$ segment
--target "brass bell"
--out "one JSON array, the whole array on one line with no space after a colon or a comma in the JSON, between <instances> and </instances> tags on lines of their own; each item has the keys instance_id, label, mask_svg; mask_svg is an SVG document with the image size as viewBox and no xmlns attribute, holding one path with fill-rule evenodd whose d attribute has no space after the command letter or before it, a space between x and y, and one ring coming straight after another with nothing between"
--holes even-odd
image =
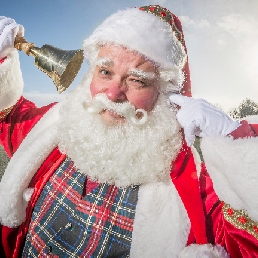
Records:
<instances>
[{"instance_id":1,"label":"brass bell","mask_svg":"<svg viewBox=\"0 0 258 258\"><path fill-rule=\"evenodd\" d=\"M18 37L18 35L15 39L14 45L16 49L24 51L28 55L32 55L35 59L35 65L41 70L47 74L53 81L59 93L61 93L67 89L70 85L76 76L81 67L83 60L83 50L72 50L66 51L46 44L39 48L32 43L27 42L23 37Z\"/></svg>"}]
</instances>

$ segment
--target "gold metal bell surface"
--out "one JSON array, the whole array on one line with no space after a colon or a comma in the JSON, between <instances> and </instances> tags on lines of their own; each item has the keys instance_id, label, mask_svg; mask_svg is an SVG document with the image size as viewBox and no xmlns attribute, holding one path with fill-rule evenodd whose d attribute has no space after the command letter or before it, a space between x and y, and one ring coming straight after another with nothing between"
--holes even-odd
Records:
<instances>
[{"instance_id":1,"label":"gold metal bell surface","mask_svg":"<svg viewBox=\"0 0 258 258\"><path fill-rule=\"evenodd\" d=\"M33 43L29 43L22 37L16 37L14 45L18 50L22 50L28 55L32 55L35 59L35 64L39 69L47 74L53 81L59 93L61 93L67 89L70 85L76 76L81 67L83 60L83 50L64 50L54 47L50 45L44 45L40 48L36 47Z\"/></svg>"}]
</instances>

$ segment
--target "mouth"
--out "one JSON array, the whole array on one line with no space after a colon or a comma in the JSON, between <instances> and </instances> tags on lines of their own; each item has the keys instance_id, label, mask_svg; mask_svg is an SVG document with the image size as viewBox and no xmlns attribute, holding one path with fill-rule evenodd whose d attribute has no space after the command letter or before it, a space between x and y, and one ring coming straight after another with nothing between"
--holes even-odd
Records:
<instances>
[{"instance_id":1,"label":"mouth","mask_svg":"<svg viewBox=\"0 0 258 258\"><path fill-rule=\"evenodd\" d=\"M108 118L114 120L125 121L125 117L120 115L114 111L113 110L105 109L101 111L100 114L101 115L106 118Z\"/></svg>"}]
</instances>

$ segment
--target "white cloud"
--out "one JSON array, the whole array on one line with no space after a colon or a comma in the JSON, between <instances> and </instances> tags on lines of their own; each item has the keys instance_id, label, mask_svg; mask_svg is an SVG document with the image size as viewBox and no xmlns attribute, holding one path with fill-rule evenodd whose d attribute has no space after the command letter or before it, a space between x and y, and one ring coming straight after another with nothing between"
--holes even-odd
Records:
<instances>
[{"instance_id":1,"label":"white cloud","mask_svg":"<svg viewBox=\"0 0 258 258\"><path fill-rule=\"evenodd\" d=\"M255 88L258 84L257 79L258 55L257 44L258 46L258 30L257 32L258 24L258 20L252 16L236 14L231 14L221 18L217 25L221 32L219 43L224 42L224 47L229 49L229 50L233 48L237 57L238 67L239 65L239 71L245 78L245 84L251 85Z\"/></svg>"},{"instance_id":2,"label":"white cloud","mask_svg":"<svg viewBox=\"0 0 258 258\"><path fill-rule=\"evenodd\" d=\"M209 21L208 21L204 19L198 20L200 21L195 20L195 21L191 19L187 16L179 16L179 20L180 19L182 24L184 28L197 29L203 29L210 28L210 25Z\"/></svg>"},{"instance_id":3,"label":"white cloud","mask_svg":"<svg viewBox=\"0 0 258 258\"><path fill-rule=\"evenodd\" d=\"M209 21L203 19L198 22L198 27L201 28L210 28L211 25L210 25Z\"/></svg>"},{"instance_id":4,"label":"white cloud","mask_svg":"<svg viewBox=\"0 0 258 258\"><path fill-rule=\"evenodd\" d=\"M256 50L256 47L258 43L258 20L251 16L236 14L230 14L230 15L222 17L217 24L217 27L220 31L220 41L224 41L224 43L232 46L233 45L241 52L248 58L252 61L253 59L253 54Z\"/></svg>"},{"instance_id":5,"label":"white cloud","mask_svg":"<svg viewBox=\"0 0 258 258\"><path fill-rule=\"evenodd\" d=\"M159 5L163 7L168 7L166 8L170 9L168 8L169 2L168 0L147 0L143 1L143 3L139 2L137 6L139 5L140 6L147 5L145 6L150 5Z\"/></svg>"},{"instance_id":6,"label":"white cloud","mask_svg":"<svg viewBox=\"0 0 258 258\"><path fill-rule=\"evenodd\" d=\"M168 4L168 0L156 0L155 3L155 4L163 6L167 6ZM146 1L146 5L149 5L150 4L149 1Z\"/></svg>"},{"instance_id":7,"label":"white cloud","mask_svg":"<svg viewBox=\"0 0 258 258\"><path fill-rule=\"evenodd\" d=\"M225 40L221 38L219 38L217 39L218 45L223 46L226 44Z\"/></svg>"},{"instance_id":8,"label":"white cloud","mask_svg":"<svg viewBox=\"0 0 258 258\"><path fill-rule=\"evenodd\" d=\"M194 25L194 21L187 16L180 16L179 18L184 28L185 26L186 28L189 27L193 27Z\"/></svg>"},{"instance_id":9,"label":"white cloud","mask_svg":"<svg viewBox=\"0 0 258 258\"><path fill-rule=\"evenodd\" d=\"M44 106L51 103L56 102L58 102L65 98L65 94L57 94L59 93L51 94L46 94L38 92L29 92L27 93L23 93L24 97L30 100L35 103L38 107Z\"/></svg>"},{"instance_id":10,"label":"white cloud","mask_svg":"<svg viewBox=\"0 0 258 258\"><path fill-rule=\"evenodd\" d=\"M230 14L230 15L222 17L218 23L217 24L218 28L219 28L233 36L236 39L243 41L249 40L252 38L257 38L258 36L257 28L258 24L258 21L251 16L245 16L238 14Z\"/></svg>"}]
</instances>

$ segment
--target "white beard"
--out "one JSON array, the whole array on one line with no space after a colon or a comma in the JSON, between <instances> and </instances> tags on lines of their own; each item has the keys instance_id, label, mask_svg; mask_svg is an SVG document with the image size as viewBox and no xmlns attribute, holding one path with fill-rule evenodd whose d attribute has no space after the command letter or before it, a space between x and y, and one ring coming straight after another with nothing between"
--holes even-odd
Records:
<instances>
[{"instance_id":1,"label":"white beard","mask_svg":"<svg viewBox=\"0 0 258 258\"><path fill-rule=\"evenodd\" d=\"M182 135L180 131L181 128L176 118L176 108L171 106L165 96L161 93L154 108L148 115L147 121L143 124L137 125L127 122L117 125L109 125L104 122L99 114L92 114L83 107L92 99L89 90L89 85L92 78L90 74L73 92L69 94L62 106L60 111L59 148L61 152L66 154L73 160L75 165L80 171L99 183L108 183L119 187L123 187L151 182L159 182L168 180L171 164L175 159L181 148L182 144Z\"/></svg>"}]
</instances>

